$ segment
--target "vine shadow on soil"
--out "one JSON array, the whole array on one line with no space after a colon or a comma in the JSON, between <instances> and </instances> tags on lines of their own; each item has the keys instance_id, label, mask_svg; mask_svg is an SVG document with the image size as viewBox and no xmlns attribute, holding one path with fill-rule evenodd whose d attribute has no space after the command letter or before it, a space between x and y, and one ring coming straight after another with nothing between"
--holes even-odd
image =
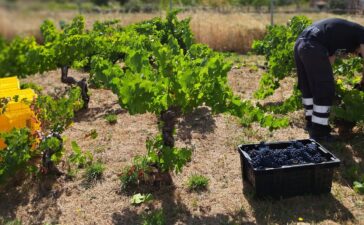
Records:
<instances>
[{"instance_id":1,"label":"vine shadow on soil","mask_svg":"<svg viewBox=\"0 0 364 225\"><path fill-rule=\"evenodd\" d=\"M190 144L192 139L192 132L196 132L203 135L213 132L216 127L215 121L208 107L200 107L195 110L191 113L186 115L180 119L180 121L177 126L178 127L177 138L182 140L188 144Z\"/></svg>"},{"instance_id":2,"label":"vine shadow on soil","mask_svg":"<svg viewBox=\"0 0 364 225\"><path fill-rule=\"evenodd\" d=\"M57 187L56 184L59 184L58 180L59 176L55 175L48 175L40 178L33 178L25 181L24 179L18 179L1 188L0 191L0 218L7 220L22 219L20 218L16 218L16 212L19 207L30 205L29 209L27 211L27 219L30 223L35 225L39 224L43 224L47 214L47 216L51 215L52 221L47 221L53 223L57 223L61 215L61 211L58 206L57 203L58 198L62 195L64 191L61 187ZM41 210L45 208L48 210Z\"/></svg>"},{"instance_id":3,"label":"vine shadow on soil","mask_svg":"<svg viewBox=\"0 0 364 225\"><path fill-rule=\"evenodd\" d=\"M123 109L119 108L115 108L115 106L118 107L118 103L114 103L112 104L106 105L103 107L97 107L85 109L83 109L77 112L75 115L74 121L77 122L91 122L96 120L97 119L105 117L108 114L113 114L117 115L126 113L127 111Z\"/></svg>"},{"instance_id":4,"label":"vine shadow on soil","mask_svg":"<svg viewBox=\"0 0 364 225\"><path fill-rule=\"evenodd\" d=\"M199 206L198 209L202 215L193 215L186 204L183 203L178 192L172 183L171 185L165 185L149 193L153 194L155 204L147 204L146 208L142 206L135 207L131 206L119 212L115 212L112 216L113 224L120 225L141 224L143 214L158 209L162 209L166 220L166 224L174 224L178 223L196 225L234 224L239 220L239 224L255 224L247 222L248 218L246 213L242 210L239 211L233 214L226 214L204 215L202 214L207 214L212 208Z\"/></svg>"},{"instance_id":5,"label":"vine shadow on soil","mask_svg":"<svg viewBox=\"0 0 364 225\"><path fill-rule=\"evenodd\" d=\"M355 222L355 219L352 213L334 197L331 193L319 195L307 195L288 198L277 199L263 198L259 198L255 197L253 187L245 181L243 183L243 192L245 197L253 209L253 213L256 219L256 224L289 224L299 222L300 217L305 223L315 224L330 219L339 222Z\"/></svg>"},{"instance_id":6,"label":"vine shadow on soil","mask_svg":"<svg viewBox=\"0 0 364 225\"><path fill-rule=\"evenodd\" d=\"M339 134L338 139L339 140L331 143L321 143L326 149L333 153L336 157L340 159L341 163L340 167L337 173L335 174L334 179L338 182L346 186L352 186L353 182L358 179L360 175L364 175L364 132L352 132L352 129L350 128L341 127L342 130Z\"/></svg>"}]
</instances>

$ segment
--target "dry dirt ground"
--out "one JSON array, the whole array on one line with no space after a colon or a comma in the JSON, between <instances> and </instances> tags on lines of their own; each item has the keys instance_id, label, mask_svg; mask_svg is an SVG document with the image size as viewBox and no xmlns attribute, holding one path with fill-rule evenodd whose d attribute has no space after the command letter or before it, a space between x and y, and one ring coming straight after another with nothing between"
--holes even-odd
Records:
<instances>
[{"instance_id":1,"label":"dry dirt ground","mask_svg":"<svg viewBox=\"0 0 364 225\"><path fill-rule=\"evenodd\" d=\"M359 131L331 148L343 161L341 168L335 175L331 194L322 196L313 196L297 197L275 201L254 199L250 186L243 185L239 155L236 150L237 144L258 142L263 140L271 141L307 138L307 134L303 130L302 111L291 114L292 122L290 127L271 132L254 124L251 128L245 128L240 125L238 119L228 115L212 115L207 108L199 108L193 113L179 119L176 137L178 146L188 146L194 149L192 159L180 174L172 174L173 186L164 186L153 192L154 199L151 203L140 206L131 206L129 196L120 192L120 182L118 177L122 168L129 164L133 156L145 154L145 139L157 133L157 118L154 114L130 115L118 105L116 96L107 90L91 89L91 98L89 110L77 116L73 125L63 134L66 138L66 155L71 154L70 142L75 139L83 150L90 150L97 159L105 163L106 169L102 180L90 187L84 186L84 171L80 171L74 180L67 180L64 176L56 177L34 178L18 186L14 185L0 192L0 217L20 220L25 224L118 224L129 225L140 224L141 214L156 208L163 208L167 219L167 224L215 225L220 224L296 224L300 218L304 220L300 224L364 224L364 197L357 194L352 190L350 181L344 177L348 166L356 163L362 165L363 153L363 135ZM236 93L245 98L250 98L258 83L259 76L263 71L254 66L255 60L244 57L243 61L248 60L244 67L235 66L229 74L229 82ZM30 77L22 82L33 82L42 86L45 93L53 94L56 87L61 89L65 87L60 81L60 71L55 71ZM186 181L191 174L202 174L210 180L207 192L191 193L187 190ZM289 94L293 81L288 79L283 86L269 101L279 101ZM108 125L103 116L110 112L116 112L118 121L116 125ZM95 128L99 136L94 140L88 135ZM88 76L72 70L70 74L77 77Z\"/></svg>"}]
</instances>

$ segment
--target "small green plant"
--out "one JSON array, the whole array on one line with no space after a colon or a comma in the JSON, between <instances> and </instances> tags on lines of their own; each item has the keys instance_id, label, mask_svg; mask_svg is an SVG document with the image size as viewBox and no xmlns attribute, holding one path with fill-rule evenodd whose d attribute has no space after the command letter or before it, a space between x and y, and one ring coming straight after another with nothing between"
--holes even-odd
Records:
<instances>
[{"instance_id":1,"label":"small green plant","mask_svg":"<svg viewBox=\"0 0 364 225\"><path fill-rule=\"evenodd\" d=\"M92 129L88 135L89 136L93 139L96 139L98 137L98 133L96 129Z\"/></svg>"},{"instance_id":2,"label":"small green plant","mask_svg":"<svg viewBox=\"0 0 364 225\"><path fill-rule=\"evenodd\" d=\"M201 191L206 190L209 182L209 179L205 177L202 175L193 175L189 177L187 184L189 190L192 191Z\"/></svg>"},{"instance_id":3,"label":"small green plant","mask_svg":"<svg viewBox=\"0 0 364 225\"><path fill-rule=\"evenodd\" d=\"M7 225L22 225L22 224L21 220L16 219L14 220L4 221L4 223L2 224ZM0 221L1 223L1 219Z\"/></svg>"},{"instance_id":4,"label":"small green plant","mask_svg":"<svg viewBox=\"0 0 364 225\"><path fill-rule=\"evenodd\" d=\"M110 124L116 124L117 122L117 115L113 114L109 114L104 117L106 121Z\"/></svg>"},{"instance_id":5,"label":"small green plant","mask_svg":"<svg viewBox=\"0 0 364 225\"><path fill-rule=\"evenodd\" d=\"M162 135L158 134L156 137L148 139L146 142L147 154L148 163L153 164L162 172L175 171L173 172L180 173L183 167L191 160L192 150L187 148L182 148L172 147L164 145Z\"/></svg>"},{"instance_id":6,"label":"small green plant","mask_svg":"<svg viewBox=\"0 0 364 225\"><path fill-rule=\"evenodd\" d=\"M60 162L64 152L63 143L62 138L61 140L55 137L51 137L47 138L40 143L39 148L40 152L52 151L52 153L50 156L50 160L53 162L51 163L57 164Z\"/></svg>"},{"instance_id":7,"label":"small green plant","mask_svg":"<svg viewBox=\"0 0 364 225\"><path fill-rule=\"evenodd\" d=\"M357 193L364 194L364 179L363 182L361 182L355 181L354 184L354 189Z\"/></svg>"},{"instance_id":8,"label":"small green plant","mask_svg":"<svg viewBox=\"0 0 364 225\"><path fill-rule=\"evenodd\" d=\"M5 133L0 133L0 137L4 140L7 147L4 149L0 150L0 183L5 181L12 176L14 176L17 172L24 171L29 173L34 171L37 169L30 163L30 159L36 154L32 149L32 145L35 141L31 138L30 131L25 128L23 129L13 129L12 131Z\"/></svg>"},{"instance_id":9,"label":"small green plant","mask_svg":"<svg viewBox=\"0 0 364 225\"><path fill-rule=\"evenodd\" d=\"M104 164L100 162L98 162L91 164L86 170L86 179L88 182L92 182L101 179L105 168Z\"/></svg>"},{"instance_id":10,"label":"small green plant","mask_svg":"<svg viewBox=\"0 0 364 225\"><path fill-rule=\"evenodd\" d=\"M24 83L20 85L21 90L22 89L26 89L29 88L34 90L37 94L41 94L41 93L43 89L44 88L34 83L30 83L32 82L28 83Z\"/></svg>"},{"instance_id":11,"label":"small green plant","mask_svg":"<svg viewBox=\"0 0 364 225\"><path fill-rule=\"evenodd\" d=\"M353 188L356 192L360 194L364 194L364 174L361 174L359 177L359 179L353 182Z\"/></svg>"},{"instance_id":12,"label":"small green plant","mask_svg":"<svg viewBox=\"0 0 364 225\"><path fill-rule=\"evenodd\" d=\"M78 169L76 168L69 167L67 170L67 171L66 175L68 179L73 180L76 176L78 172Z\"/></svg>"},{"instance_id":13,"label":"small green plant","mask_svg":"<svg viewBox=\"0 0 364 225\"><path fill-rule=\"evenodd\" d=\"M130 203L134 205L138 205L144 203L149 202L153 200L153 198L152 194L148 194L150 193L143 195L145 194L141 194L140 193L133 195L130 201Z\"/></svg>"},{"instance_id":14,"label":"small green plant","mask_svg":"<svg viewBox=\"0 0 364 225\"><path fill-rule=\"evenodd\" d=\"M55 99L50 96L44 95L38 96L31 106L34 111L35 111L38 118L42 123L42 130L48 130L52 132L61 133L70 125L72 124L75 113L81 109L85 105L82 99L81 90L79 87L74 87L69 90L66 95L58 99Z\"/></svg>"},{"instance_id":15,"label":"small green plant","mask_svg":"<svg viewBox=\"0 0 364 225\"><path fill-rule=\"evenodd\" d=\"M134 165L125 167L120 177L121 185L121 190L127 190L134 187L138 186L139 183L148 179L148 172L149 174L151 168L149 167L148 162L146 157L138 156L133 159L133 164Z\"/></svg>"},{"instance_id":16,"label":"small green plant","mask_svg":"<svg viewBox=\"0 0 364 225\"><path fill-rule=\"evenodd\" d=\"M56 165L61 162L64 153L63 140L61 136L52 134L51 136L47 136L44 140L43 138L40 144L39 143L39 147L37 150L42 157L42 164L40 168L40 172L44 174L48 174L50 172L56 172L57 170Z\"/></svg>"},{"instance_id":17,"label":"small green plant","mask_svg":"<svg viewBox=\"0 0 364 225\"><path fill-rule=\"evenodd\" d=\"M166 221L163 210L161 209L159 209L147 214L143 215L142 220L142 225L165 225L166 223Z\"/></svg>"},{"instance_id":18,"label":"small green plant","mask_svg":"<svg viewBox=\"0 0 364 225\"><path fill-rule=\"evenodd\" d=\"M121 189L126 190L137 186L141 183L148 181L151 181L151 177L152 173L157 173L159 174L169 172L174 172L178 173L182 171L183 166L187 164L188 161L190 161L192 152L191 149L165 146L161 135L157 135L157 136L146 141L147 155L145 156L138 156L134 158L132 166L127 166L122 172L120 177L121 183Z\"/></svg>"},{"instance_id":19,"label":"small green plant","mask_svg":"<svg viewBox=\"0 0 364 225\"><path fill-rule=\"evenodd\" d=\"M64 154L63 141L62 137L60 135L52 133L47 135L39 141L36 136L30 133L29 129L25 128L20 129L14 129L10 132L0 133L0 138L4 139L6 146L4 150L0 150L0 182L6 181L9 177L14 177L18 172L24 174L34 174L41 173L46 174L50 172L57 172L56 166L61 160Z\"/></svg>"},{"instance_id":20,"label":"small green plant","mask_svg":"<svg viewBox=\"0 0 364 225\"><path fill-rule=\"evenodd\" d=\"M73 151L69 158L69 161L73 164L77 166L77 168L83 168L88 165L92 164L93 160L93 156L91 152L90 151L82 152L81 148L78 145L75 141L72 141L71 145Z\"/></svg>"},{"instance_id":21,"label":"small green plant","mask_svg":"<svg viewBox=\"0 0 364 225\"><path fill-rule=\"evenodd\" d=\"M254 72L258 71L259 67L258 69L257 65L253 65L249 66L249 68L250 72Z\"/></svg>"},{"instance_id":22,"label":"small green plant","mask_svg":"<svg viewBox=\"0 0 364 225\"><path fill-rule=\"evenodd\" d=\"M9 219L11 220L1 217L0 215L0 224L5 225L22 225L22 221L17 219Z\"/></svg>"}]
</instances>

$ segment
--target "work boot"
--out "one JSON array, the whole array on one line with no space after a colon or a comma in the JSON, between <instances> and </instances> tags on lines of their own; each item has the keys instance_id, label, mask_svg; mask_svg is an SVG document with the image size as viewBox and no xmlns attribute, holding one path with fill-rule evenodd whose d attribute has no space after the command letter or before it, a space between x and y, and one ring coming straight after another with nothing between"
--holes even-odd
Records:
<instances>
[{"instance_id":1,"label":"work boot","mask_svg":"<svg viewBox=\"0 0 364 225\"><path fill-rule=\"evenodd\" d=\"M331 134L331 129L329 125L322 125L314 123L312 123L311 128L309 131L309 135L311 139L313 139L318 142L331 142L335 141L335 139Z\"/></svg>"},{"instance_id":2,"label":"work boot","mask_svg":"<svg viewBox=\"0 0 364 225\"><path fill-rule=\"evenodd\" d=\"M307 116L305 117L306 123L304 129L305 131L309 132L312 128L312 120L311 122L312 118L311 116Z\"/></svg>"}]
</instances>

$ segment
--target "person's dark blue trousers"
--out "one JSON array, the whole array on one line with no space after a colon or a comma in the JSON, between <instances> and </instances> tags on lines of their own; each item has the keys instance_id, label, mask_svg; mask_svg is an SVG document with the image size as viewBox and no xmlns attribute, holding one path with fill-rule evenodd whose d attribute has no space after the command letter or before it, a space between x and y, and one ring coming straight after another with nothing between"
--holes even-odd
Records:
<instances>
[{"instance_id":1,"label":"person's dark blue trousers","mask_svg":"<svg viewBox=\"0 0 364 225\"><path fill-rule=\"evenodd\" d=\"M331 108L335 94L335 86L332 68L330 63L327 49L314 40L303 38L298 38L294 48L294 55L298 77L298 87L302 94L302 100L305 110L305 116L307 121L306 126L310 134L310 138L318 138L325 137L330 135L329 117Z\"/></svg>"}]
</instances>

